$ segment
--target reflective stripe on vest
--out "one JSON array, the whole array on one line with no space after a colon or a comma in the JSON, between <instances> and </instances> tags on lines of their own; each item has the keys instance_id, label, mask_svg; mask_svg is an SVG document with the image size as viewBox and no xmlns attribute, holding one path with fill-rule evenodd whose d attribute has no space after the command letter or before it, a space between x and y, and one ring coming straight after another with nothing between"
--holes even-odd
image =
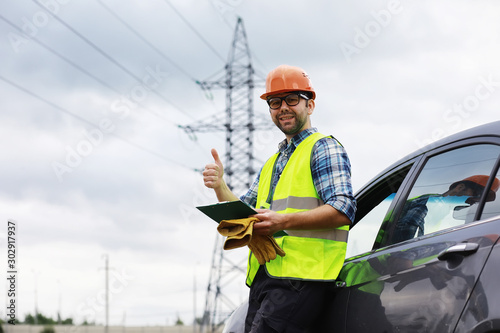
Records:
<instances>
[{"instance_id":1,"label":"reflective stripe on vest","mask_svg":"<svg viewBox=\"0 0 500 333\"><path fill-rule=\"evenodd\" d=\"M345 226L335 229L311 230L284 230L288 235L276 239L277 243L281 246L286 253L285 257L278 257L265 265L269 275L282 278L288 278L308 280L335 280L345 259L346 245L349 227ZM270 209L279 213L290 213L311 210L324 204L317 194L312 177L311 167L310 169L312 149L315 143L326 136L319 133L313 133L301 142L296 148L286 165L281 175L271 201L270 194L271 180L278 154L273 155L265 164L260 175L257 200L257 207ZM247 284L251 285L259 266L255 257L250 253L247 271Z\"/></svg>"}]
</instances>

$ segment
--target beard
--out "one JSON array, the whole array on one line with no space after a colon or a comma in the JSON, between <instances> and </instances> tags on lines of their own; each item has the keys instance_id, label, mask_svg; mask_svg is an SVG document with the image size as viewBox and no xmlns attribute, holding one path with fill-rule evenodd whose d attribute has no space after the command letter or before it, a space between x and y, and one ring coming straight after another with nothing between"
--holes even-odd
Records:
<instances>
[{"instance_id":1,"label":"beard","mask_svg":"<svg viewBox=\"0 0 500 333\"><path fill-rule=\"evenodd\" d=\"M290 111L289 112L277 114L273 119L273 121L278 128L286 135L293 135L297 134L303 130L305 125L307 122L307 114L302 117L298 116L296 112ZM280 121L280 117L286 117L291 115L293 118L284 121Z\"/></svg>"}]
</instances>

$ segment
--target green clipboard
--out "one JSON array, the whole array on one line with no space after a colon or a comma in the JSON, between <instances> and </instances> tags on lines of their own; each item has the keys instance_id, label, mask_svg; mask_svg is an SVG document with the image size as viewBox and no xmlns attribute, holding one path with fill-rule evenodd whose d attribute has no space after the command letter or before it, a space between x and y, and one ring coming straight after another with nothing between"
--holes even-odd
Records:
<instances>
[{"instance_id":1,"label":"green clipboard","mask_svg":"<svg viewBox=\"0 0 500 333\"><path fill-rule=\"evenodd\" d=\"M195 207L212 219L218 223L223 220L227 220L236 219L246 218L251 215L258 214L252 207L240 200L234 201L222 202L214 204L202 206Z\"/></svg>"}]
</instances>

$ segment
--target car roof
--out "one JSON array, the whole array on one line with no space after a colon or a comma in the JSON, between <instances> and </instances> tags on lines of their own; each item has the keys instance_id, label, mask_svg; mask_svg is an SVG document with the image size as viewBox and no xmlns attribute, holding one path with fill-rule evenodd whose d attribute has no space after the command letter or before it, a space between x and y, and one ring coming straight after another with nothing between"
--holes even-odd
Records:
<instances>
[{"instance_id":1,"label":"car roof","mask_svg":"<svg viewBox=\"0 0 500 333\"><path fill-rule=\"evenodd\" d=\"M420 155L424 154L432 150L449 144L457 141L479 137L485 137L489 136L496 137L500 137L500 121L495 121L458 132L431 143L411 153L400 159L379 173L361 188L357 193L358 194L363 192L366 187L378 178L389 171Z\"/></svg>"}]
</instances>

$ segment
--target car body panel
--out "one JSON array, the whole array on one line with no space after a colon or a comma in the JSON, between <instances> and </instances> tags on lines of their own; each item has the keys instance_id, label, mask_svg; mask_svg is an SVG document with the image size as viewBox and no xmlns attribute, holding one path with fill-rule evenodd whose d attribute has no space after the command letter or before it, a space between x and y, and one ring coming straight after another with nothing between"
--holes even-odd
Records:
<instances>
[{"instance_id":1,"label":"car body panel","mask_svg":"<svg viewBox=\"0 0 500 333\"><path fill-rule=\"evenodd\" d=\"M452 332L469 297L493 245L489 233L491 228L486 223L479 226L471 225L444 233L432 234L427 237L398 244L373 253L351 267L350 263L346 263L347 273L343 271L339 277L345 279L349 293L346 315L344 332ZM461 243L479 244L478 249L473 253L456 253L443 260L438 259L439 254L451 247ZM341 300L335 299L336 307L342 307Z\"/></svg>"},{"instance_id":2,"label":"car body panel","mask_svg":"<svg viewBox=\"0 0 500 333\"><path fill-rule=\"evenodd\" d=\"M486 264L461 316L460 320L455 331L457 333L463 333L470 332L474 333L491 332L500 332L500 289L499 285L500 249L500 243L498 237L489 256L487 266ZM493 241L496 235L492 233L491 240ZM495 228L498 233L498 226Z\"/></svg>"}]
</instances>

